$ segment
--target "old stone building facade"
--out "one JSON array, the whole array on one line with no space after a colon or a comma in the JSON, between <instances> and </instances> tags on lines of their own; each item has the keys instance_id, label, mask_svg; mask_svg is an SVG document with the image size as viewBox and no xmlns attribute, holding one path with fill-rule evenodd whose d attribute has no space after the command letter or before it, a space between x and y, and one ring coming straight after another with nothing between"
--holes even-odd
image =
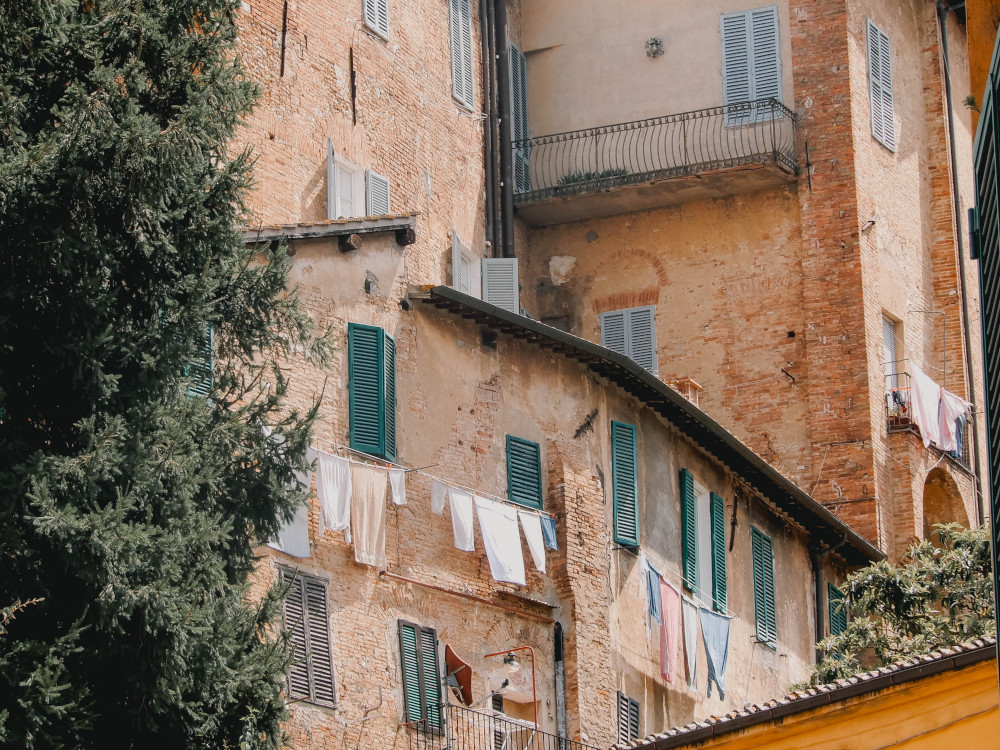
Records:
<instances>
[{"instance_id":1,"label":"old stone building facade","mask_svg":"<svg viewBox=\"0 0 1000 750\"><path fill-rule=\"evenodd\" d=\"M337 355L321 370L294 358L286 363L293 406L319 404L315 448L363 467L405 468L406 505L384 502L382 554L357 562L369 528L334 531L312 479L305 544L283 540L262 559L262 586L282 576L292 593L285 620L300 646L290 688L290 734L297 747L437 747L437 703L453 729L484 715L513 737L537 717L538 737L569 737L596 748L773 697L807 676L816 640L831 628L828 591L850 568L896 550L932 520L977 521L973 459L925 448L907 422L890 434L882 346L883 316L902 324L899 352L929 370L943 360L948 390L970 394L961 309L976 302L960 290L938 36L933 3L789 2L763 8L740 3L630 3L440 0L245 0L239 17L241 56L264 94L242 140L257 156L246 238L249 243L287 242L292 279L308 313L333 336ZM522 537L525 584L497 582L479 514L469 515L472 551L457 549L453 498L442 516L432 510L435 482L554 521L556 545L538 571ZM682 652L673 683L661 676L659 628L649 614L649 564L694 604L730 615L726 694L709 691L706 645L696 642L694 687ZM740 109L722 96L722 35L741 22L752 45L758 21L780 72L770 91L757 80L740 101L768 101ZM892 39L897 150L871 143L865 37L869 18ZM949 15L953 74L963 66L960 23ZM472 680L457 691L440 684L449 673ZM711 143L734 154L726 160L700 153ZM643 351L643 309L654 326ZM524 465L537 492L525 500ZM593 135L544 137L583 128ZM765 161L746 143L765 144Z\"/></svg>"}]
</instances>

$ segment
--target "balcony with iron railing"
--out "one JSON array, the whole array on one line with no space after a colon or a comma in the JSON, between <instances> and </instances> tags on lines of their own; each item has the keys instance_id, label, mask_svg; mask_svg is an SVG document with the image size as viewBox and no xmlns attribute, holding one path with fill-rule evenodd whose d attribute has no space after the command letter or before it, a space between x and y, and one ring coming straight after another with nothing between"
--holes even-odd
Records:
<instances>
[{"instance_id":1,"label":"balcony with iron railing","mask_svg":"<svg viewBox=\"0 0 1000 750\"><path fill-rule=\"evenodd\" d=\"M912 416L911 389L911 375L905 371L891 371L886 373L886 399L887 429L888 433L911 431L919 436L920 428L914 421ZM966 469L971 471L971 422L963 421L958 433L958 444L955 450L944 453ZM906 361L901 359L898 363L889 363L891 370Z\"/></svg>"},{"instance_id":2,"label":"balcony with iron railing","mask_svg":"<svg viewBox=\"0 0 1000 750\"><path fill-rule=\"evenodd\" d=\"M403 725L407 731L410 750L597 750L591 746L538 730L535 724L530 721L514 718L490 709L476 709L452 705L441 705L440 710L440 720L436 726L430 727L427 722L410 722Z\"/></svg>"},{"instance_id":3,"label":"balcony with iron railing","mask_svg":"<svg viewBox=\"0 0 1000 750\"><path fill-rule=\"evenodd\" d=\"M515 197L519 217L534 225L544 225L661 207L689 201L750 192L793 182L798 174L795 114L776 99L765 99L522 140L513 142Z\"/></svg>"}]
</instances>

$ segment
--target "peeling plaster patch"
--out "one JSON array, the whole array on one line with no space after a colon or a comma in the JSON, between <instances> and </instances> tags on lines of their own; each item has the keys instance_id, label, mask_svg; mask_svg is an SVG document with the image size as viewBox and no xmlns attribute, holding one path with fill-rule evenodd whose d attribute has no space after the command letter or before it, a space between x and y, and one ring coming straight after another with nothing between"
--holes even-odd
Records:
<instances>
[{"instance_id":1,"label":"peeling plaster patch","mask_svg":"<svg viewBox=\"0 0 1000 750\"><path fill-rule=\"evenodd\" d=\"M572 274L576 264L576 257L568 256L553 256L549 262L550 277L554 285L558 286L566 283Z\"/></svg>"},{"instance_id":2,"label":"peeling plaster patch","mask_svg":"<svg viewBox=\"0 0 1000 750\"><path fill-rule=\"evenodd\" d=\"M597 240L599 236L597 232L593 230L589 230L585 236L587 242L592 243Z\"/></svg>"},{"instance_id":3,"label":"peeling plaster patch","mask_svg":"<svg viewBox=\"0 0 1000 750\"><path fill-rule=\"evenodd\" d=\"M377 296L379 295L378 278L372 271L366 271L366 277L364 285L364 289L366 294Z\"/></svg>"}]
</instances>

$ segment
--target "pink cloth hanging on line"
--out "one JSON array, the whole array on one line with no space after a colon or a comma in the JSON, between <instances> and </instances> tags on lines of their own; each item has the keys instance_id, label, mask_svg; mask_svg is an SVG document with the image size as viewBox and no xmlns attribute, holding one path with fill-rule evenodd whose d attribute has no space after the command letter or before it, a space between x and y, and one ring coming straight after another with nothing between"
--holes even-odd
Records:
<instances>
[{"instance_id":1,"label":"pink cloth hanging on line","mask_svg":"<svg viewBox=\"0 0 1000 750\"><path fill-rule=\"evenodd\" d=\"M680 624L681 597L679 592L661 578L660 582L661 604L660 645L660 665L661 677L670 685L674 685L677 668L678 639Z\"/></svg>"}]
</instances>

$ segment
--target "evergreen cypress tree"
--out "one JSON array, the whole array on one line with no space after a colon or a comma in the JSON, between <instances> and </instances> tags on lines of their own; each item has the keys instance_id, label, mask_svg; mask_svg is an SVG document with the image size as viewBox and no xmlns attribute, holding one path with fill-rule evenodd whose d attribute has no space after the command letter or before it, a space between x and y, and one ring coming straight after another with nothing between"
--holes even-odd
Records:
<instances>
[{"instance_id":1,"label":"evergreen cypress tree","mask_svg":"<svg viewBox=\"0 0 1000 750\"><path fill-rule=\"evenodd\" d=\"M274 359L292 347L322 358L324 346L286 291L287 271L280 257L261 259L245 248L240 228L251 163L247 153L232 153L231 141L258 95L235 56L237 0L5 0L0 15L0 745L14 747L277 747L284 710L280 694L288 654L274 627L277 595L251 596L255 543L272 537L304 497L293 473L304 468L311 413L288 413L281 404L285 385ZM206 340L215 346L214 381L205 370Z\"/></svg>"}]
</instances>

